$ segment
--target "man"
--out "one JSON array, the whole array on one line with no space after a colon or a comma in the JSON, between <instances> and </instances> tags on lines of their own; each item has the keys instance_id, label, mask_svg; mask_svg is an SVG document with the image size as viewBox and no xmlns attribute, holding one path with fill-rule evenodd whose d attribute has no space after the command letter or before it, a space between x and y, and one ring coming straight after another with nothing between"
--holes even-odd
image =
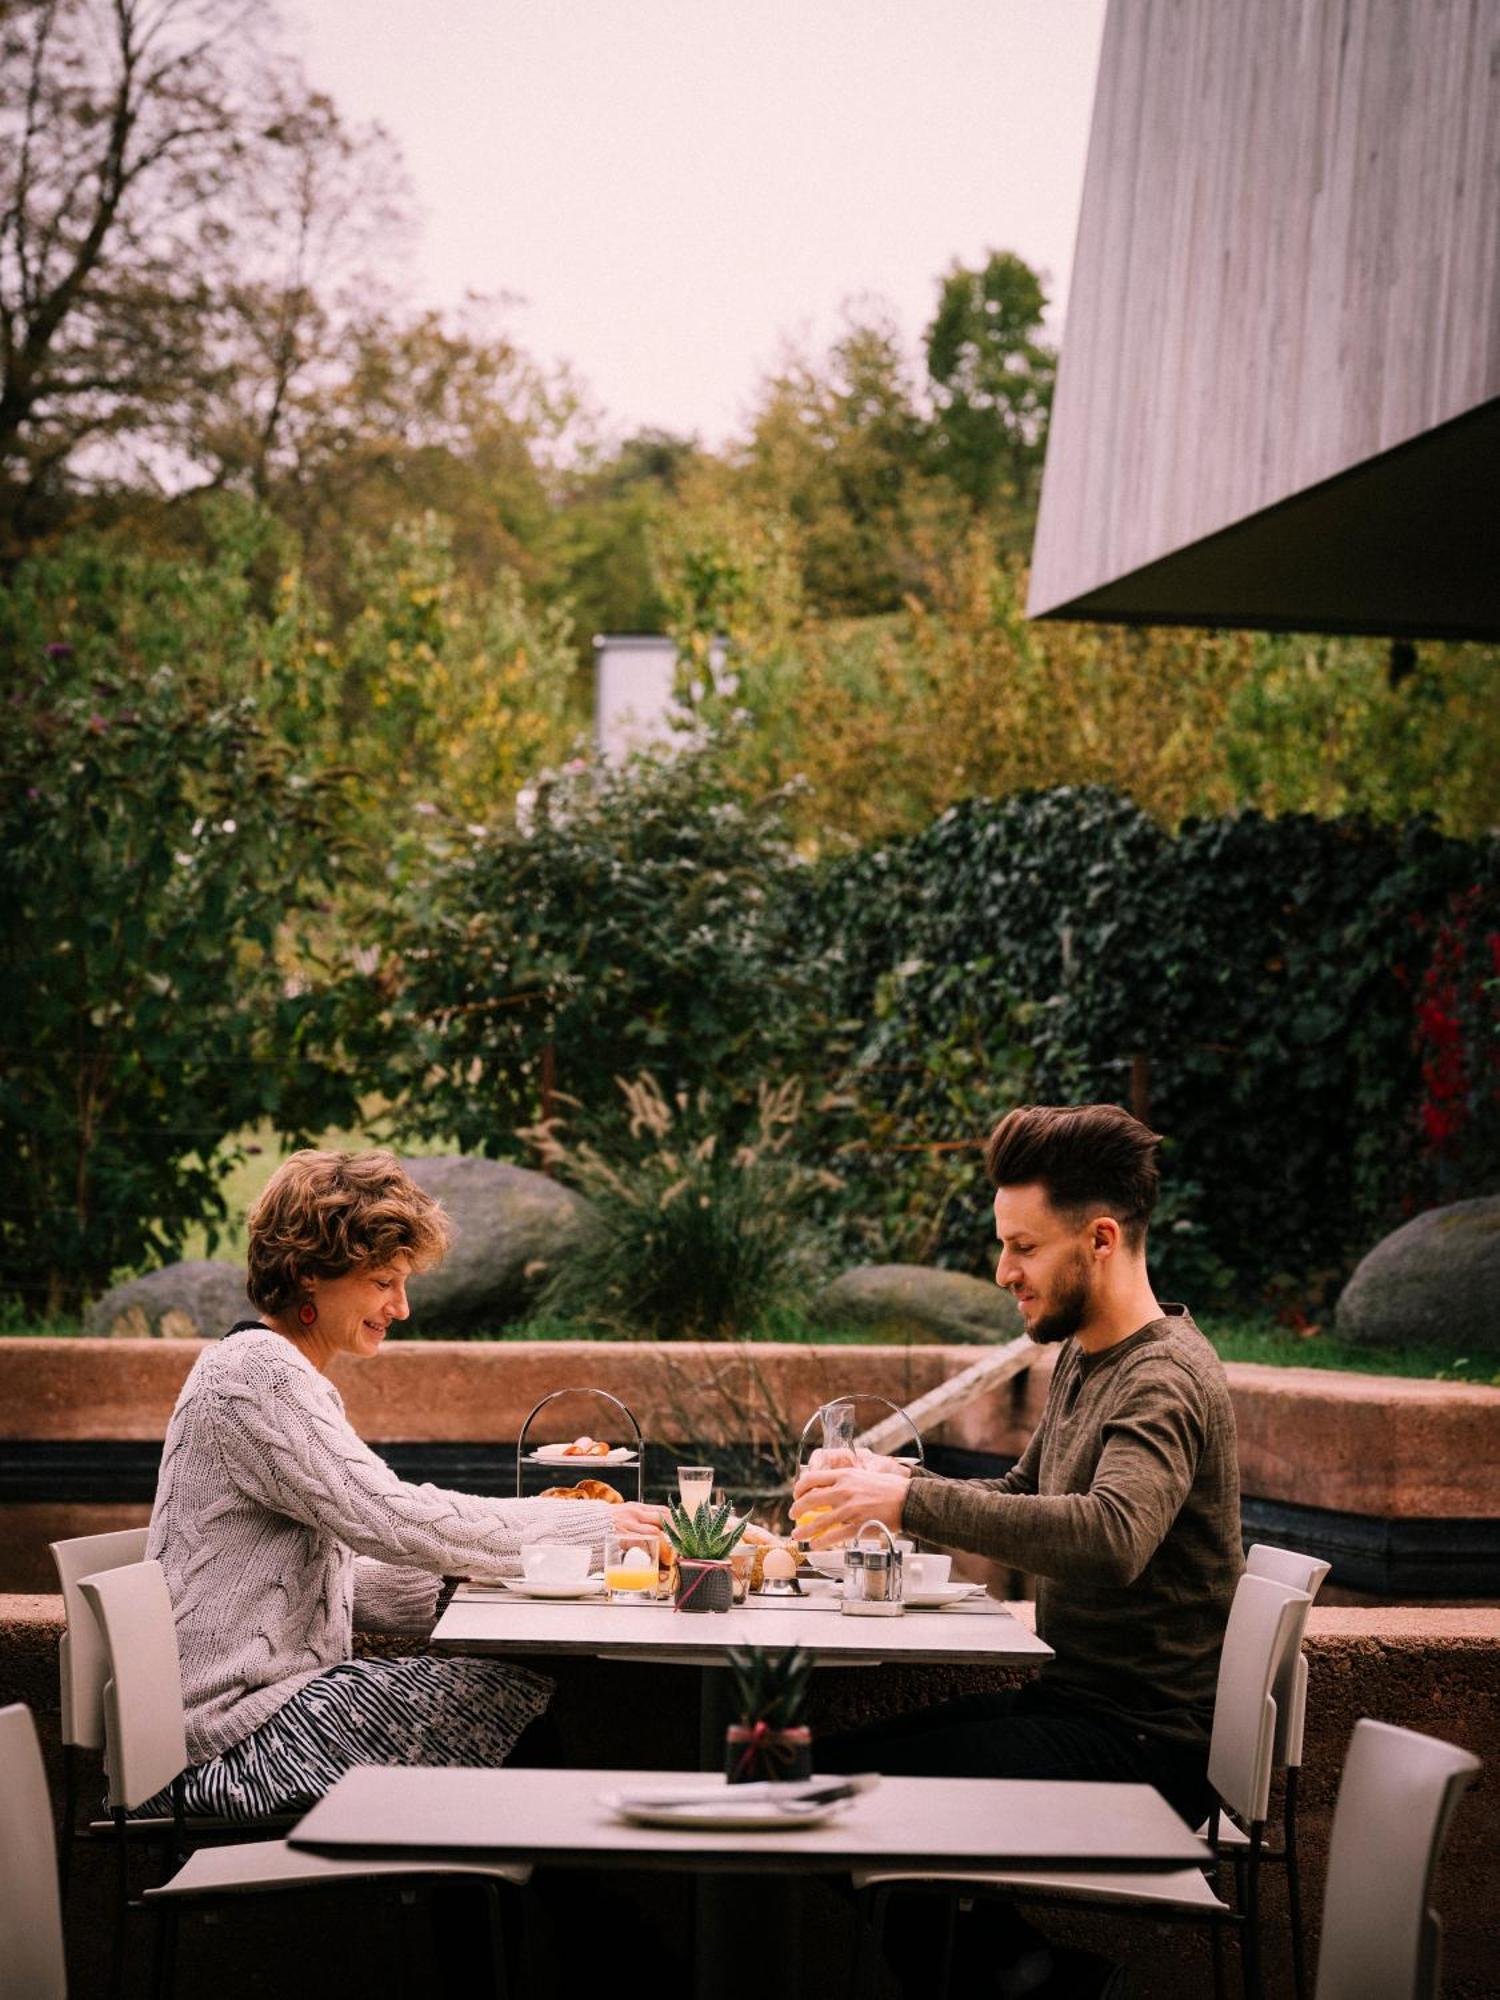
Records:
<instances>
[{"instance_id":1,"label":"man","mask_svg":"<svg viewBox=\"0 0 1500 2000\"><path fill-rule=\"evenodd\" d=\"M1019 1693L975 1696L819 1748L820 1767L879 1768L891 1773L1149 1781L1193 1824L1208 1807L1207 1755L1221 1641L1242 1562L1235 1425L1222 1364L1183 1306L1156 1301L1146 1267L1146 1230L1158 1191L1157 1136L1115 1105L1017 1108L999 1123L986 1148L1000 1251L996 1282L1014 1294L1032 1341L1061 1346L1042 1421L1012 1472L997 1480L951 1480L867 1452L838 1464L817 1453L797 1487L793 1512L828 1506L818 1540L846 1536L872 1516L913 1537L997 1560L1036 1578L1037 1628L1057 1656Z\"/></svg>"}]
</instances>

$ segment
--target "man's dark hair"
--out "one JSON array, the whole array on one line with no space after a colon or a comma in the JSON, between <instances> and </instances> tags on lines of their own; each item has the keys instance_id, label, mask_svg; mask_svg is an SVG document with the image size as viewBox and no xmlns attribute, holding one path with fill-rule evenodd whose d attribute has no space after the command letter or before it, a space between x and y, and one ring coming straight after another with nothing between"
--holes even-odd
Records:
<instances>
[{"instance_id":1,"label":"man's dark hair","mask_svg":"<svg viewBox=\"0 0 1500 2000\"><path fill-rule=\"evenodd\" d=\"M1089 1104L1078 1106L1021 1106L1002 1117L986 1144L986 1168L995 1187L1041 1184L1053 1208L1082 1222L1088 1213L1107 1213L1119 1221L1127 1244L1139 1249L1158 1195L1159 1173L1155 1159L1160 1137L1117 1105Z\"/></svg>"}]
</instances>

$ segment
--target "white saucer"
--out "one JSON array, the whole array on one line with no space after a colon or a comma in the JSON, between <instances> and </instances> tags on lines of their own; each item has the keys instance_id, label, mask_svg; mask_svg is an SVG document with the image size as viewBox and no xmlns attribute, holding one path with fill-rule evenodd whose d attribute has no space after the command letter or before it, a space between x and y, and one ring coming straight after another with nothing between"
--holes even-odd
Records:
<instances>
[{"instance_id":1,"label":"white saucer","mask_svg":"<svg viewBox=\"0 0 1500 2000\"><path fill-rule=\"evenodd\" d=\"M499 1580L506 1590L529 1598L560 1600L589 1598L599 1596L605 1588L603 1577L591 1576L583 1582L555 1583L534 1582L523 1578L516 1579L506 1578Z\"/></svg>"},{"instance_id":2,"label":"white saucer","mask_svg":"<svg viewBox=\"0 0 1500 2000\"><path fill-rule=\"evenodd\" d=\"M966 1583L951 1583L926 1590L908 1589L904 1591L903 1602L911 1608L940 1608L983 1592L984 1587L980 1584Z\"/></svg>"}]
</instances>

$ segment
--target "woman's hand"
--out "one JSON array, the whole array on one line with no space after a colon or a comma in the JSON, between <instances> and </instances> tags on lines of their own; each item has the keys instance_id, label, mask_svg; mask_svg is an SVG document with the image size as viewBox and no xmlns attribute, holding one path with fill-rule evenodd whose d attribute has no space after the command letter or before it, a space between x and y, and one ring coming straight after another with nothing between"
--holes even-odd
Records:
<instances>
[{"instance_id":1,"label":"woman's hand","mask_svg":"<svg viewBox=\"0 0 1500 2000\"><path fill-rule=\"evenodd\" d=\"M639 1533L658 1532L668 1512L664 1507L650 1503L636 1502L622 1502L612 1504L609 1524L612 1531L620 1533Z\"/></svg>"}]
</instances>

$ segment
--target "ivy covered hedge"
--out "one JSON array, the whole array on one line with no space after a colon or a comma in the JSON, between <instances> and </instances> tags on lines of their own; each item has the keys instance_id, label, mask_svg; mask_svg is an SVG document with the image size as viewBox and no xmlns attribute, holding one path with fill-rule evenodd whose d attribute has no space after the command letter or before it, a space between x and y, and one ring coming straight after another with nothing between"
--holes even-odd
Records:
<instances>
[{"instance_id":1,"label":"ivy covered hedge","mask_svg":"<svg viewBox=\"0 0 1500 2000\"><path fill-rule=\"evenodd\" d=\"M888 1188L900 1145L977 1133L1006 1101L1109 1098L1125 1102L1145 1088L1150 1119L1167 1137L1169 1196L1158 1241L1164 1276L1200 1298L1207 1289L1316 1302L1384 1230L1425 1202L1500 1186L1493 1062L1500 1011L1500 844L1447 841L1429 827L1246 814L1166 830L1107 790L1062 790L963 804L918 837L861 853L827 869L804 890L807 941L837 970L830 992L841 1018L866 1024L849 1051L858 1098L874 1109L866 1185ZM969 1266L984 1235L986 1194L976 1175L952 1175L944 1161L945 1201L927 1215L934 1255ZM1446 996L1453 1021L1443 1049L1443 1120L1433 1122L1433 1016ZM1430 967L1454 962L1457 936L1467 955L1435 999Z\"/></svg>"}]
</instances>

